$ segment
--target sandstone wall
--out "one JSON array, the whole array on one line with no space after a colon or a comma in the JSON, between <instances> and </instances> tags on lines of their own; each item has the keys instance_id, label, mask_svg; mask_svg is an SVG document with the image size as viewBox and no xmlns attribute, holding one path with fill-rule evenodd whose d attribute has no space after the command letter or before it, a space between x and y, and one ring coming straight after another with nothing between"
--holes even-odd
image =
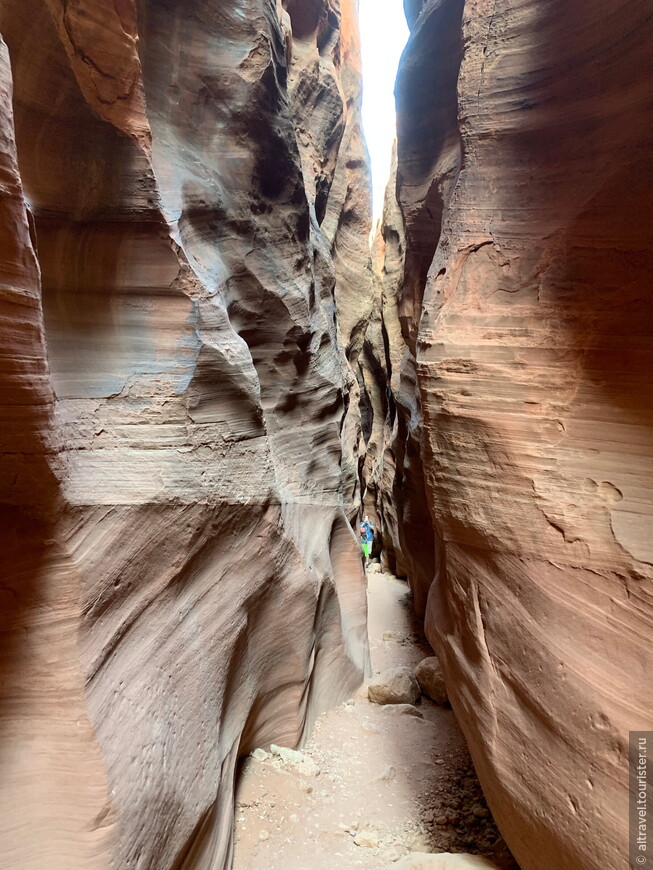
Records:
<instances>
[{"instance_id":1,"label":"sandstone wall","mask_svg":"<svg viewBox=\"0 0 653 870\"><path fill-rule=\"evenodd\" d=\"M374 237L373 255L377 308L367 330L363 364L372 420L364 470L366 510L378 512L381 558L391 572L407 578L413 592L415 608L421 616L425 613L428 591L433 578L438 553L427 499L421 454L422 416L416 372L416 337L423 287L411 279L411 260L407 243L404 217L394 194L397 177L396 154L392 166L392 178L386 193L382 223Z\"/></svg>"},{"instance_id":2,"label":"sandstone wall","mask_svg":"<svg viewBox=\"0 0 653 870\"><path fill-rule=\"evenodd\" d=\"M627 868L627 731L653 727L651 668L653 549L653 411L651 289L653 269L652 80L646 72L653 38L649 4L637 1L427 0L406 5L413 32L396 83L399 118L396 192L401 220L391 210L384 232L386 282L401 267L396 302L383 305L387 334L396 333L398 309L405 355L415 357L419 394L395 403L407 429L415 422L422 445L423 478L433 523L434 570L410 577L419 603L426 601L426 630L446 669L449 691L495 817L523 870ZM403 472L393 465L405 442L391 430L385 445L389 460L373 467L384 500ZM376 347L376 358L394 378L397 353ZM417 478L401 491L404 504L421 496ZM392 544L402 547L396 522ZM395 382L393 395L407 396Z\"/></svg>"},{"instance_id":3,"label":"sandstone wall","mask_svg":"<svg viewBox=\"0 0 653 870\"><path fill-rule=\"evenodd\" d=\"M300 2L173 0L27 0L0 4L0 151L0 247L2 578L1 812L0 863L6 870L220 868L230 865L234 773L239 757L262 743L298 744L321 709L349 695L368 669L363 576L352 522L358 505L358 384L354 372L371 303L367 161L359 126L359 64L355 0Z\"/></svg>"}]
</instances>

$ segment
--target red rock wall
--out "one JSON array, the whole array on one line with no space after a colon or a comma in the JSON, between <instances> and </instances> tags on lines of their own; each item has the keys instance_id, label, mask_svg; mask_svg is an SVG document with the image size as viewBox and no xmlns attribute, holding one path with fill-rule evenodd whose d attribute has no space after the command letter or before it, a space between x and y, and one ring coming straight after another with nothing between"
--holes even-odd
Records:
<instances>
[{"instance_id":1,"label":"red rock wall","mask_svg":"<svg viewBox=\"0 0 653 870\"><path fill-rule=\"evenodd\" d=\"M358 385L354 373L358 321L372 305L369 275L367 166L360 134L358 50L354 3L276 4L255 0L234 3L28 0L0 5L0 30L7 45L0 57L0 211L2 485L2 694L0 703L2 802L0 862L4 868L222 868L230 861L234 772L239 756L268 741L295 746L321 709L348 695L367 671L365 596L357 542L350 525L357 508ZM341 261L360 278L353 285Z\"/></svg>"},{"instance_id":2,"label":"red rock wall","mask_svg":"<svg viewBox=\"0 0 653 870\"><path fill-rule=\"evenodd\" d=\"M600 870L627 866L627 731L653 727L650 638L653 627L653 500L652 455L653 411L651 289L653 266L652 80L647 72L653 37L649 4L635 0L566 2L428 0L411 6L412 34L396 86L399 117L397 193L402 224L392 217L385 229L386 279L397 267L396 247L405 245L397 302L407 355L415 355L419 395L396 405L420 430L424 476L439 570L412 580L418 599L426 600L426 631L445 667L450 696L470 744L492 811L523 870ZM373 470L378 480L395 475L382 464ZM404 502L420 495L404 491Z\"/></svg>"},{"instance_id":3,"label":"red rock wall","mask_svg":"<svg viewBox=\"0 0 653 870\"><path fill-rule=\"evenodd\" d=\"M418 390L415 353L417 328L416 314L419 310L423 287L412 269L416 258L409 259L404 217L394 195L397 168L395 160L392 167L392 181L386 193L382 225L374 238L373 257L378 315L372 319L367 329L363 365L372 418L364 465L365 508L377 515L382 560L393 574L407 578L412 590L415 608L422 617L425 613L428 591L436 569L437 552L426 491L421 453L422 416Z\"/></svg>"}]
</instances>

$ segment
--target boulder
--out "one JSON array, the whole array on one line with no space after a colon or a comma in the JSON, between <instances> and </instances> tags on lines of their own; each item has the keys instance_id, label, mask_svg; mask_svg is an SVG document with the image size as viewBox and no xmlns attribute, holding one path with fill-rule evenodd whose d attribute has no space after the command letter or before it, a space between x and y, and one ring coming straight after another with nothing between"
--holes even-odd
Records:
<instances>
[{"instance_id":1,"label":"boulder","mask_svg":"<svg viewBox=\"0 0 653 870\"><path fill-rule=\"evenodd\" d=\"M368 697L371 702L382 705L389 704L414 704L420 694L419 685L413 673L408 667L400 666L385 671L370 682L368 689Z\"/></svg>"},{"instance_id":2,"label":"boulder","mask_svg":"<svg viewBox=\"0 0 653 870\"><path fill-rule=\"evenodd\" d=\"M437 657L432 656L426 658L419 663L415 670L415 675L422 693L438 704L445 704L448 700L448 696L444 678Z\"/></svg>"}]
</instances>

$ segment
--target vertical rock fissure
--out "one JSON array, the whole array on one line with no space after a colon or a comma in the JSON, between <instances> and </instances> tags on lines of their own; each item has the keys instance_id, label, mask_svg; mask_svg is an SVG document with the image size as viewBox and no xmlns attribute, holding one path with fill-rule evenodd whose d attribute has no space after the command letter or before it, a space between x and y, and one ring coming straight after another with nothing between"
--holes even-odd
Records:
<instances>
[{"instance_id":1,"label":"vertical rock fissure","mask_svg":"<svg viewBox=\"0 0 653 870\"><path fill-rule=\"evenodd\" d=\"M411 35L397 79L397 144L381 227L370 255L370 176L361 123L361 70L356 0L25 0L0 3L0 503L4 568L0 626L1 864L11 870L210 870L225 870L232 858L234 785L240 758L259 745L303 746L320 714L346 700L369 675L366 586L357 536L361 508L376 518L381 566L409 582L411 603L438 658L492 812L523 870L605 870L625 858L628 731L653 729L649 640L653 618L653 418L652 225L653 82L648 70L653 24L645 0L405 0ZM375 832L362 830L356 847L375 848ZM386 573L382 590L400 594L401 582ZM407 644L409 658L426 650Z\"/></svg>"}]
</instances>

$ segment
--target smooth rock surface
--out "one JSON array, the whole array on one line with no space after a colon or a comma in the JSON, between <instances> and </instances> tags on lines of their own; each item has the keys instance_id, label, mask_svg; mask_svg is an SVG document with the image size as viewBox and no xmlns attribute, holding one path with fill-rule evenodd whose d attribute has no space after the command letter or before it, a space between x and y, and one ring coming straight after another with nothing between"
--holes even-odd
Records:
<instances>
[{"instance_id":1,"label":"smooth rock surface","mask_svg":"<svg viewBox=\"0 0 653 870\"><path fill-rule=\"evenodd\" d=\"M353 694L368 672L364 578L353 528L358 505L359 390L357 360L374 293L369 270L369 174L360 129L360 64L354 3L315 0L308 15L301 3L261 0L165 2L154 0L22 0L0 6L0 139L0 386L2 601L0 863L7 870L110 870L228 867L232 848L234 777L239 758L272 741L296 747L321 711Z\"/></svg>"},{"instance_id":2,"label":"smooth rock surface","mask_svg":"<svg viewBox=\"0 0 653 870\"><path fill-rule=\"evenodd\" d=\"M414 704L420 694L419 686L412 670L404 666L384 670L380 675L372 679L368 686L368 699L374 703L382 705L391 704Z\"/></svg>"},{"instance_id":3,"label":"smooth rock surface","mask_svg":"<svg viewBox=\"0 0 653 870\"><path fill-rule=\"evenodd\" d=\"M398 134L396 183L389 188L383 229L374 249L381 292L380 322L370 322L368 392L375 416L366 471L383 523L388 558L405 571L447 681L451 701L465 732L491 809L522 870L601 870L622 865L626 852L628 731L653 728L652 648L653 600L653 321L651 317L653 82L645 73L653 37L649 5L630 1L447 0L407 4L412 31L397 82ZM418 515L433 518L418 544L407 542ZM421 451L412 465L406 457L416 444ZM428 511L412 511L424 499Z\"/></svg>"}]
</instances>

